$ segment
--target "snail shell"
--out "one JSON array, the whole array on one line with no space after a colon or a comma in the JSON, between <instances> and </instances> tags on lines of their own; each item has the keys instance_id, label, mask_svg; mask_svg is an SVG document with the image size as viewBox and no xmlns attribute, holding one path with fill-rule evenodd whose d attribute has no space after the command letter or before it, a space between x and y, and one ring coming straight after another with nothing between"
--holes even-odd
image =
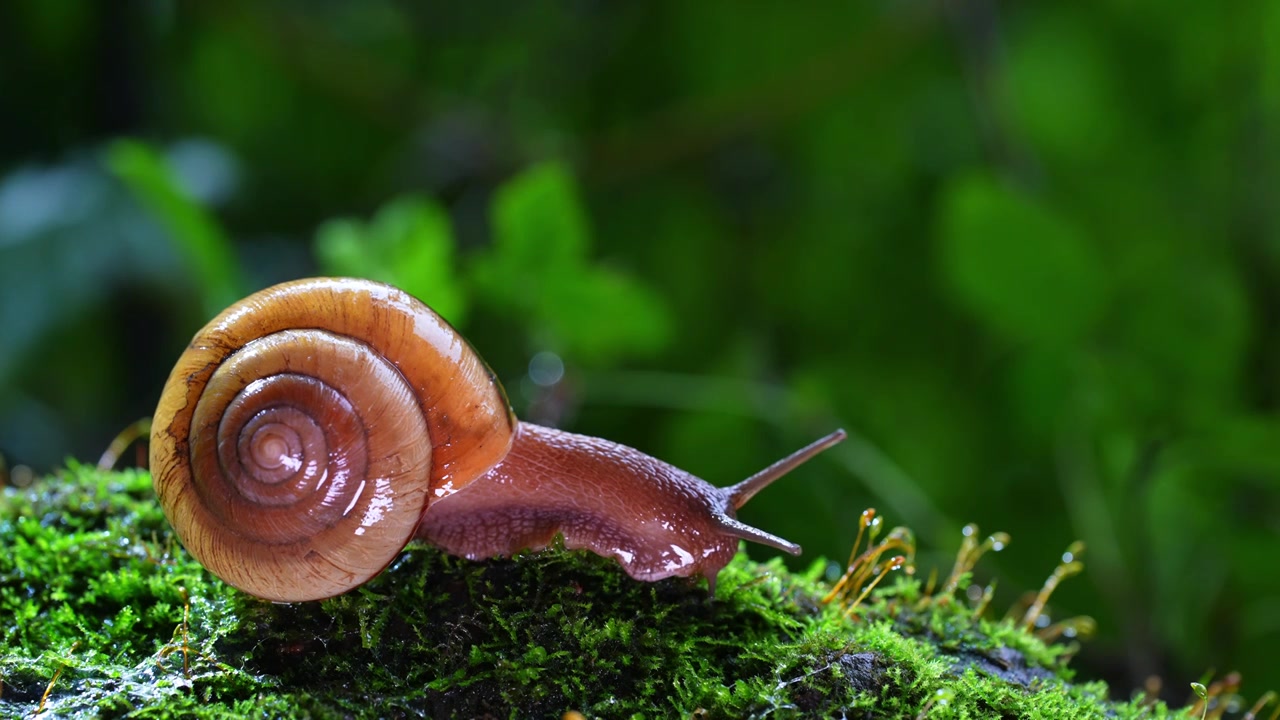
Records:
<instances>
[{"instance_id":1,"label":"snail shell","mask_svg":"<svg viewBox=\"0 0 1280 720\"><path fill-rule=\"evenodd\" d=\"M445 321L412 296L390 286L358 280L316 279L289 283L259 292L219 315L197 334L172 371L153 420L151 460L154 481L163 509L185 547L214 574L255 596L284 601L332 596L362 583L390 563L414 533L429 497L443 497L460 489L503 457L512 443L515 422L502 391L479 356Z\"/></svg>"},{"instance_id":2,"label":"snail shell","mask_svg":"<svg viewBox=\"0 0 1280 720\"><path fill-rule=\"evenodd\" d=\"M360 585L387 566L415 535L456 555L477 559L545 547L559 534L569 548L581 547L617 560L631 576L643 580L702 574L711 586L743 538L798 554L799 546L737 521L735 511L761 488L845 435L839 430L737 485L723 489L634 449L613 442L516 421L500 384L466 341L427 306L397 288L361 279L321 278L284 283L252 295L219 315L198 332L170 375L153 419L151 465L157 495L180 541L208 569L227 582L258 597L285 602L327 598Z\"/></svg>"}]
</instances>

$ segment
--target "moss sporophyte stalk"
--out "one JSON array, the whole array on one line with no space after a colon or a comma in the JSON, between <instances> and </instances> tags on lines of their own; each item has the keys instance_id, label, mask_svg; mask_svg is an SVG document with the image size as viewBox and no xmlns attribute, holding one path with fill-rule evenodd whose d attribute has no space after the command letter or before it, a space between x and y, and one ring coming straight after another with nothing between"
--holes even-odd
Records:
<instances>
[{"instance_id":1,"label":"moss sporophyte stalk","mask_svg":"<svg viewBox=\"0 0 1280 720\"><path fill-rule=\"evenodd\" d=\"M9 717L546 717L582 717L1157 718L1186 715L1140 693L1127 702L1112 702L1103 684L1074 681L1068 663L1076 643L1047 642L1088 628L1085 622L1045 624L1037 621L1053 585L1005 620L986 618L991 589L970 584L973 563L1008 540L999 534L980 540L975 527L965 535L954 567L943 577L914 572L915 541L904 528L882 534L874 511L863 514L861 539L842 577L828 583L825 560L800 573L789 573L779 562L755 563L740 554L722 572L715 597L683 577L648 583L633 581L611 560L561 549L477 562L456 558L424 545L411 545L380 575L355 591L317 603L273 604L255 599L215 579L177 545L155 501L146 472L105 472L75 464L24 489L4 488L0 500L0 617L6 618L0 666L0 716ZM1221 716L1235 691L1226 679L1207 685L1195 715ZM1078 570L1077 548L1052 576L1060 579ZM1259 698L1252 718L1275 696Z\"/></svg>"}]
</instances>

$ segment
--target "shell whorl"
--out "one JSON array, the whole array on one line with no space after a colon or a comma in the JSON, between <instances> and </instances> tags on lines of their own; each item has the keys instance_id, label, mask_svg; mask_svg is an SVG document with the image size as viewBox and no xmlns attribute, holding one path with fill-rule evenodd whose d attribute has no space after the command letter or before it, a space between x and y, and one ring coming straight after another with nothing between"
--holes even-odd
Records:
<instances>
[{"instance_id":1,"label":"shell whorl","mask_svg":"<svg viewBox=\"0 0 1280 720\"><path fill-rule=\"evenodd\" d=\"M280 602L319 599L348 591L384 569L409 540L429 502L457 491L504 457L512 443L514 420L501 389L481 359L449 325L420 302L398 289L369 281L321 278L279 285L255 294L225 311L198 332L168 380L153 422L151 457L153 481L166 514L185 547L213 573L251 594Z\"/></svg>"}]
</instances>

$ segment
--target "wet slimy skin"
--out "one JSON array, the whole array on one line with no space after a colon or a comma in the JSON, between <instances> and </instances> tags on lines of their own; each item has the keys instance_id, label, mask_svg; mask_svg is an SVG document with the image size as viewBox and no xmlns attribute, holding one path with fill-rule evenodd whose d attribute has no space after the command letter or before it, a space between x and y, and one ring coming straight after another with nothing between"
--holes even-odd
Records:
<instances>
[{"instance_id":1,"label":"wet slimy skin","mask_svg":"<svg viewBox=\"0 0 1280 720\"><path fill-rule=\"evenodd\" d=\"M197 332L170 374L152 422L151 471L159 502L184 547L222 580L263 599L286 602L324 599L353 589L383 570L415 536L467 558L478 559L545 547L560 533L566 545L616 559L631 576L642 581L703 575L711 587L743 538L798 555L800 546L737 521L735 512L762 488L846 435L838 430L735 486L720 488L626 445L519 422L491 371L466 340L425 304L390 285L352 278L314 278L268 287L226 309Z\"/></svg>"},{"instance_id":2,"label":"wet slimy skin","mask_svg":"<svg viewBox=\"0 0 1280 720\"><path fill-rule=\"evenodd\" d=\"M839 430L736 486L718 488L687 472L621 444L521 422L512 447L505 459L463 490L431 504L423 517L416 536L453 554L476 559L547 547L559 533L568 549L582 548L617 560L631 577L645 581L700 575L706 577L713 593L716 576L735 554L740 540L746 539L798 555L800 546L737 521L735 512L755 493L800 463L845 437Z\"/></svg>"}]
</instances>

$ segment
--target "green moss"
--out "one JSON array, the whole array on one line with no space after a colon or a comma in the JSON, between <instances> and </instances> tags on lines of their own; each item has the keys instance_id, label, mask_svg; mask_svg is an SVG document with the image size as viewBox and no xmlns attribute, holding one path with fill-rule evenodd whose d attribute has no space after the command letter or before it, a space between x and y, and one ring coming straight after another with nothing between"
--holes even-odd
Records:
<instances>
[{"instance_id":1,"label":"green moss","mask_svg":"<svg viewBox=\"0 0 1280 720\"><path fill-rule=\"evenodd\" d=\"M210 576L177 546L154 502L146 473L102 473L75 465L60 476L0 496L0 617L7 617L0 649L0 715L30 716L56 674L45 708L63 715L157 717L221 717L229 715L343 717L432 716L558 717L568 709L603 717L671 717L827 716L963 718L978 717L1167 717L1165 707L1107 703L1105 686L1070 684L1064 647L1051 648L1006 624L975 620L963 605L924 598L916 581L906 578L878 593L853 620L821 602L820 562L804 576L738 558L722 573L716 599L689 581L635 582L613 563L586 553L555 551L475 564L425 547L411 547L381 576L353 593L320 603L276 605L251 599Z\"/></svg>"}]
</instances>

